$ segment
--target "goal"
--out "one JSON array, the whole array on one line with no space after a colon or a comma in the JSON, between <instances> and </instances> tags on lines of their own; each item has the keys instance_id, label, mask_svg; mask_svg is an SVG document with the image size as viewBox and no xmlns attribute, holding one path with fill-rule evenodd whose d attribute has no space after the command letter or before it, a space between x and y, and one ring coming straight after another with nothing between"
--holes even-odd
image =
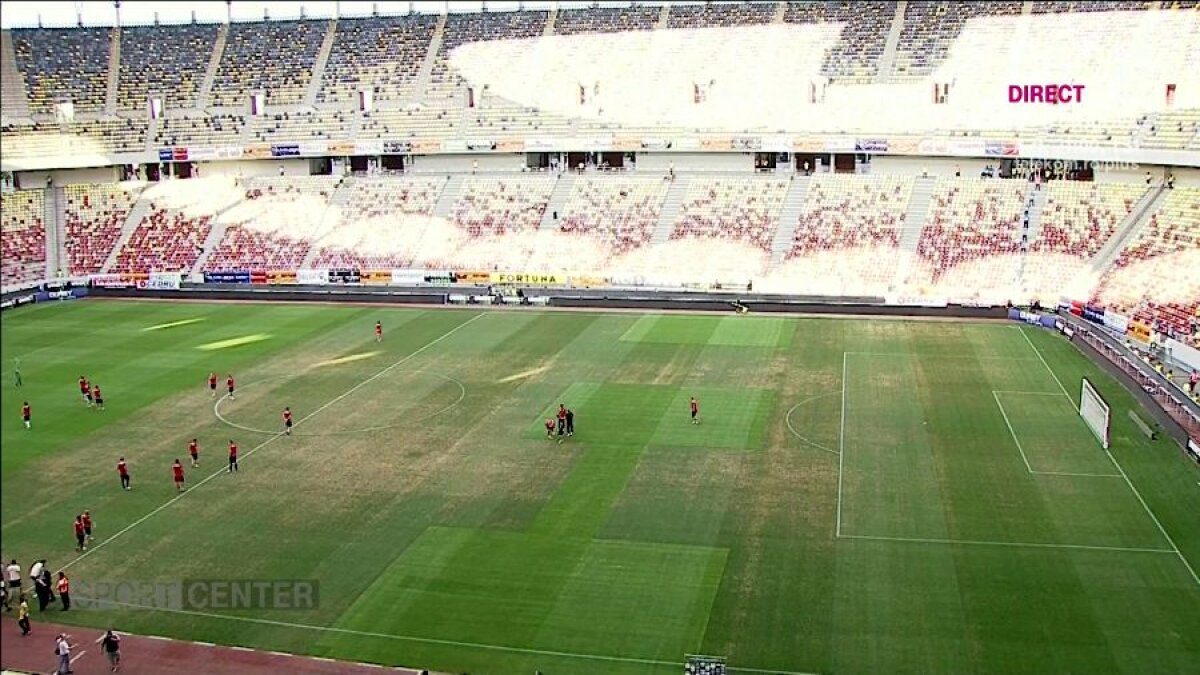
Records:
<instances>
[{"instance_id":1,"label":"goal","mask_svg":"<svg viewBox=\"0 0 1200 675\"><path fill-rule=\"evenodd\" d=\"M1095 389L1087 378L1083 378L1080 399L1079 414L1101 443L1104 449L1109 449L1110 409L1108 405Z\"/></svg>"}]
</instances>

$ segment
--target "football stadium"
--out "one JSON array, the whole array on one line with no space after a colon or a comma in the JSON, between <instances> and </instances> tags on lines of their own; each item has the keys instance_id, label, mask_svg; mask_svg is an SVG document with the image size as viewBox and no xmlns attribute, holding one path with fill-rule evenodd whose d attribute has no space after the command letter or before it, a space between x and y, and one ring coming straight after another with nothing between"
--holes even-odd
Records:
<instances>
[{"instance_id":1,"label":"football stadium","mask_svg":"<svg viewBox=\"0 0 1200 675\"><path fill-rule=\"evenodd\" d=\"M0 49L2 288L0 323L0 552L4 597L0 666L5 673L772 675L867 673L1197 673L1200 665L1200 3L1180 0L937 2L126 2L4 2Z\"/></svg>"}]
</instances>

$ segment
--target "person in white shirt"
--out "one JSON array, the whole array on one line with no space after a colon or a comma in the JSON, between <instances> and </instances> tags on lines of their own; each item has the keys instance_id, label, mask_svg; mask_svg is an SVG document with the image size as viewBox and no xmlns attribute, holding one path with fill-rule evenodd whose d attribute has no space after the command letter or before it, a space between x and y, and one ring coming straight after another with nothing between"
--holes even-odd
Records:
<instances>
[{"instance_id":1,"label":"person in white shirt","mask_svg":"<svg viewBox=\"0 0 1200 675\"><path fill-rule=\"evenodd\" d=\"M68 640L70 635L63 634L59 634L56 640L56 644L55 653L58 661L55 675L68 675L74 671L71 668L71 660L70 651L72 647Z\"/></svg>"},{"instance_id":2,"label":"person in white shirt","mask_svg":"<svg viewBox=\"0 0 1200 675\"><path fill-rule=\"evenodd\" d=\"M5 578L6 584L9 588L9 595L14 598L20 596L21 588L21 568L14 558L5 569Z\"/></svg>"}]
</instances>

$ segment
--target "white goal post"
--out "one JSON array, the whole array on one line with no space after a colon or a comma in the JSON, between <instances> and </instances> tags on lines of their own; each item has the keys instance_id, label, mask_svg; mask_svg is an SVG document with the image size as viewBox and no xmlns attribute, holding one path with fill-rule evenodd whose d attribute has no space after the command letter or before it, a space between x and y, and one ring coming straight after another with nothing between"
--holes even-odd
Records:
<instances>
[{"instance_id":1,"label":"white goal post","mask_svg":"<svg viewBox=\"0 0 1200 675\"><path fill-rule=\"evenodd\" d=\"M1079 413L1083 420L1096 436L1105 450L1109 448L1110 410L1108 405L1094 388L1087 378L1083 378L1081 390Z\"/></svg>"}]
</instances>

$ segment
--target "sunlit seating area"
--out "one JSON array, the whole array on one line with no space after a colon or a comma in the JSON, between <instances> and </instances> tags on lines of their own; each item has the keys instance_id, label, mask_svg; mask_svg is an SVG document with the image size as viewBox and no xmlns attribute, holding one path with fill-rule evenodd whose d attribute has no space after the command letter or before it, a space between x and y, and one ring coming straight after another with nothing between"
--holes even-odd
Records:
<instances>
[{"instance_id":1,"label":"sunlit seating area","mask_svg":"<svg viewBox=\"0 0 1200 675\"><path fill-rule=\"evenodd\" d=\"M374 98L382 101L393 100L412 93L412 87L429 45L437 19L436 14L415 14L410 16L339 19L332 49L326 66L317 100L321 102L352 102L360 90L372 92Z\"/></svg>"},{"instance_id":2,"label":"sunlit seating area","mask_svg":"<svg viewBox=\"0 0 1200 675\"><path fill-rule=\"evenodd\" d=\"M252 118L251 135L253 142L274 144L291 142L298 143L320 140L341 140L349 138L352 113L340 111L302 111L300 112L281 112Z\"/></svg>"},{"instance_id":3,"label":"sunlit seating area","mask_svg":"<svg viewBox=\"0 0 1200 675\"><path fill-rule=\"evenodd\" d=\"M864 0L851 2L789 2L786 7L784 21L791 24L821 24L834 23L843 25L839 40L824 58L821 73L832 78L862 78L876 75L895 10L893 3L876 0Z\"/></svg>"},{"instance_id":4,"label":"sunlit seating area","mask_svg":"<svg viewBox=\"0 0 1200 675\"><path fill-rule=\"evenodd\" d=\"M46 276L46 240L44 191L40 189L6 191L0 194L0 230L2 234L2 251L0 269L0 284L6 286L40 280Z\"/></svg>"},{"instance_id":5,"label":"sunlit seating area","mask_svg":"<svg viewBox=\"0 0 1200 675\"><path fill-rule=\"evenodd\" d=\"M325 176L277 177L255 177L244 180L242 198L214 219L216 226L226 228L224 234L204 262L203 269L208 271L238 269L269 270L299 268L308 255L315 241L338 222L340 209L333 204L334 195L341 177Z\"/></svg>"},{"instance_id":6,"label":"sunlit seating area","mask_svg":"<svg viewBox=\"0 0 1200 675\"><path fill-rule=\"evenodd\" d=\"M460 197L453 207L452 220L470 238L483 238L539 228L557 177L551 175L539 176L507 177L481 176L467 178Z\"/></svg>"},{"instance_id":7,"label":"sunlit seating area","mask_svg":"<svg viewBox=\"0 0 1200 675\"><path fill-rule=\"evenodd\" d=\"M951 46L968 20L978 17L993 16L1013 16L1021 14L1023 3L1014 1L980 2L934 2L913 0L906 4L904 23L897 48L894 70L896 75L928 75L943 61Z\"/></svg>"},{"instance_id":8,"label":"sunlit seating area","mask_svg":"<svg viewBox=\"0 0 1200 675\"><path fill-rule=\"evenodd\" d=\"M769 250L777 223L777 218L789 185L788 180L775 178L760 178L723 177L714 179L694 178L690 182L670 239L724 240L741 241L765 251Z\"/></svg>"},{"instance_id":9,"label":"sunlit seating area","mask_svg":"<svg viewBox=\"0 0 1200 675\"><path fill-rule=\"evenodd\" d=\"M212 215L191 215L179 210L165 208L153 203L149 211L136 226L119 252L110 271L126 273L145 272L189 272L194 265L202 249L203 242L211 229Z\"/></svg>"},{"instance_id":10,"label":"sunlit seating area","mask_svg":"<svg viewBox=\"0 0 1200 675\"><path fill-rule=\"evenodd\" d=\"M235 23L230 26L225 49L213 83L212 104L216 106L245 106L253 92L265 91L267 105L283 105L300 103L312 76L312 69L325 34L329 27L329 21L269 21L270 22Z\"/></svg>"},{"instance_id":11,"label":"sunlit seating area","mask_svg":"<svg viewBox=\"0 0 1200 675\"><path fill-rule=\"evenodd\" d=\"M670 184L660 176L638 177L598 177L582 176L576 179L558 222L558 230L565 234L583 237L603 243L609 255L623 255L648 243L658 220L664 199Z\"/></svg>"},{"instance_id":12,"label":"sunlit seating area","mask_svg":"<svg viewBox=\"0 0 1200 675\"><path fill-rule=\"evenodd\" d=\"M217 114L210 116L169 117L160 119L154 142L154 147L177 146L211 147L239 145L246 119L242 115Z\"/></svg>"},{"instance_id":13,"label":"sunlit seating area","mask_svg":"<svg viewBox=\"0 0 1200 675\"><path fill-rule=\"evenodd\" d=\"M311 266L317 268L391 269L410 266L420 241L420 236L446 184L445 177L366 176L347 178L340 191L339 201L343 203L338 224L315 244L318 249Z\"/></svg>"},{"instance_id":14,"label":"sunlit seating area","mask_svg":"<svg viewBox=\"0 0 1200 675\"><path fill-rule=\"evenodd\" d=\"M11 157L37 157L49 155L81 155L109 153L143 152L146 145L147 121L143 119L108 118L64 124L50 123L38 123L6 126L1 130L4 135L4 154Z\"/></svg>"},{"instance_id":15,"label":"sunlit seating area","mask_svg":"<svg viewBox=\"0 0 1200 675\"><path fill-rule=\"evenodd\" d=\"M98 273L112 251L119 238L126 219L143 186L135 183L113 183L109 184L89 184L69 185L64 188L65 203L65 244L68 268L72 275Z\"/></svg>"},{"instance_id":16,"label":"sunlit seating area","mask_svg":"<svg viewBox=\"0 0 1200 675\"><path fill-rule=\"evenodd\" d=\"M125 27L121 29L121 48L117 99L121 110L146 110L150 96L161 97L164 108L186 109L195 107L198 92L216 42L218 29L217 24L183 24Z\"/></svg>"}]
</instances>

